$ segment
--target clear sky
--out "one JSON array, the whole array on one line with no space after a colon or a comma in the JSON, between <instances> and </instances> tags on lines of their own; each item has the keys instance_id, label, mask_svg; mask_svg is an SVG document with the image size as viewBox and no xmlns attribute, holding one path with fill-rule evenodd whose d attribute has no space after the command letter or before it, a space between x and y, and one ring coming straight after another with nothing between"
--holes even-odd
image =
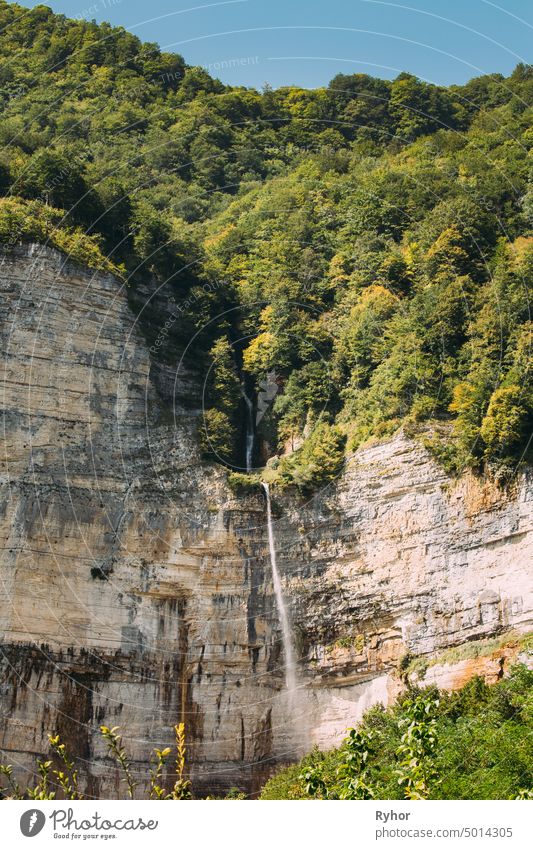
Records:
<instances>
[{"instance_id":1,"label":"clear sky","mask_svg":"<svg viewBox=\"0 0 533 849\"><path fill-rule=\"evenodd\" d=\"M428 81L444 84L461 83L482 73L499 72L508 74L517 62L533 62L533 0L386 0L218 0L52 0L45 5L68 16L104 21L123 26L144 40L157 42L165 50L181 53L188 63L207 66L212 74L227 83L260 87L266 82L275 87L290 84L311 87L323 86L338 72L351 73L362 72L391 79L402 70L409 71Z\"/></svg>"}]
</instances>

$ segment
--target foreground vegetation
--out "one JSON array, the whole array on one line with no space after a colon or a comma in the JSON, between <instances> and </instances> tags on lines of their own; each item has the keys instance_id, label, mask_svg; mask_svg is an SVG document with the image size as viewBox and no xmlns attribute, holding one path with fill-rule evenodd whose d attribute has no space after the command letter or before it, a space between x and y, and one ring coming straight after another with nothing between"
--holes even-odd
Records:
<instances>
[{"instance_id":1,"label":"foreground vegetation","mask_svg":"<svg viewBox=\"0 0 533 849\"><path fill-rule=\"evenodd\" d=\"M532 196L530 168L533 69L520 64L508 79L494 73L448 89L428 84L404 72L391 82L360 74L336 76L328 87L312 91L291 87L261 91L224 85L183 60L108 24L69 20L41 5L30 10L0 1L0 239L8 247L27 240L45 241L93 268L115 271L133 289L152 274L169 285L179 313L157 356L189 347L189 367L210 370L205 395L204 454L230 465L243 465L244 384L257 409L263 395L269 400L258 430L274 454L291 444L298 449L271 470L278 483L309 489L332 480L342 467L346 452L404 427L421 437L450 472L469 467L511 471L530 456L533 415L530 303L533 265ZM269 374L272 394L264 389Z\"/></svg>"},{"instance_id":2,"label":"foreground vegetation","mask_svg":"<svg viewBox=\"0 0 533 849\"><path fill-rule=\"evenodd\" d=\"M261 799L523 799L533 798L533 672L519 664L514 667L509 677L490 687L479 678L474 678L458 692L449 693L432 688L409 690L388 710L379 705L368 711L356 728L352 729L341 747L326 753L315 750L299 763L288 767L269 780L262 792Z\"/></svg>"},{"instance_id":3,"label":"foreground vegetation","mask_svg":"<svg viewBox=\"0 0 533 849\"><path fill-rule=\"evenodd\" d=\"M324 800L385 799L533 799L533 671L518 663L507 678L490 687L478 676L460 690L450 693L431 687L423 689L411 687L387 710L380 705L369 710L355 729L350 729L342 747L328 752L313 751L299 763L286 767L268 781L262 791L260 799L320 799ZM181 724L175 727L176 746L153 750L146 779L136 779L118 728L101 727L100 732L107 744L110 771L116 777L117 797L183 800L193 798L193 789L186 775L185 727ZM0 763L0 799L83 799L76 761L57 735L49 735L51 758L37 760L37 781L24 787L17 782L11 765ZM235 800L247 798L239 788L232 788L225 798Z\"/></svg>"},{"instance_id":4,"label":"foreground vegetation","mask_svg":"<svg viewBox=\"0 0 533 849\"><path fill-rule=\"evenodd\" d=\"M17 782L12 765L0 763L0 799L9 800L31 799L40 800L64 799L75 800L85 798L78 781L79 776L75 760L58 735L49 735L50 759L37 759L37 782L23 787ZM191 783L185 776L186 757L185 730L184 724L175 725L175 764L168 764L173 750L169 747L153 750L146 780L140 783L149 787L147 798L157 800L183 800L191 798ZM132 767L117 727L100 726L100 733L107 745L111 774L117 778L117 786L124 785L127 798L134 799L140 782L134 778ZM124 795L117 789L117 799Z\"/></svg>"}]
</instances>

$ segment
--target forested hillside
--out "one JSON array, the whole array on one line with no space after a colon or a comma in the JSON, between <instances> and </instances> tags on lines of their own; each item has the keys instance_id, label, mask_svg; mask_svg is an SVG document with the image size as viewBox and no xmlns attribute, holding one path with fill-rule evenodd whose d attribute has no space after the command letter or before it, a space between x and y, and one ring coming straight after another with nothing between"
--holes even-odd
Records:
<instances>
[{"instance_id":1,"label":"forested hillside","mask_svg":"<svg viewBox=\"0 0 533 849\"><path fill-rule=\"evenodd\" d=\"M211 366L207 381L204 450L230 464L243 465L243 385L254 406L269 374L276 399L260 421L255 463L264 463L267 454L286 453L269 471L276 480L306 489L334 477L348 453L370 439L386 437L402 426L421 436L449 470L487 467L508 472L527 459L533 414L530 303L533 245L530 163L533 68L520 65L508 80L495 73L449 89L429 85L404 72L391 82L362 75L337 75L327 88L311 91L291 87L262 91L228 86L119 28L65 19L41 5L30 11L13 4L0 3L1 88L0 241L8 246L30 239L54 245L78 261L122 276L132 291L150 274L169 284L185 318L173 326L174 342L184 348L196 333Z\"/></svg>"}]
</instances>

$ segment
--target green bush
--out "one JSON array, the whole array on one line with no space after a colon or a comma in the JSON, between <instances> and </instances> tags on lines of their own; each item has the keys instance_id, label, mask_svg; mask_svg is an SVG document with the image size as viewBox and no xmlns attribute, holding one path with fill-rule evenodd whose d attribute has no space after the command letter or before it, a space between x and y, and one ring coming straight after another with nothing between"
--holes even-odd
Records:
<instances>
[{"instance_id":1,"label":"green bush","mask_svg":"<svg viewBox=\"0 0 533 849\"><path fill-rule=\"evenodd\" d=\"M481 423L480 434L485 444L485 458L490 459L497 457L511 457L520 444L527 430L527 424L531 422L531 412L527 406L524 389L516 385L512 385L496 389L492 395L485 415Z\"/></svg>"},{"instance_id":2,"label":"green bush","mask_svg":"<svg viewBox=\"0 0 533 849\"><path fill-rule=\"evenodd\" d=\"M261 490L261 483L260 476L256 474L233 472L228 473L228 483L230 487L235 493L242 494L248 494L259 493Z\"/></svg>"},{"instance_id":3,"label":"green bush","mask_svg":"<svg viewBox=\"0 0 533 849\"><path fill-rule=\"evenodd\" d=\"M533 753L530 731L533 714L533 671L518 663L508 677L489 687L479 678L474 678L459 691L449 693L432 687L421 690L413 688L388 709L378 706L368 711L340 748L325 753L314 751L299 763L282 770L265 784L260 798L269 799L347 798L354 792L360 798L398 799L403 797L441 799L503 799L526 798L533 788Z\"/></svg>"},{"instance_id":4,"label":"green bush","mask_svg":"<svg viewBox=\"0 0 533 849\"><path fill-rule=\"evenodd\" d=\"M105 272L110 272L119 277L124 277L124 268L113 263L104 256L101 247L101 238L96 235L88 236L79 228L65 227L63 223L64 212L33 201L26 202L10 198L0 198L0 244L8 247L25 242L33 242L49 245L58 249L74 262Z\"/></svg>"},{"instance_id":5,"label":"green bush","mask_svg":"<svg viewBox=\"0 0 533 849\"><path fill-rule=\"evenodd\" d=\"M229 417L225 412L212 408L204 411L202 423L199 430L200 444L203 456L209 459L215 459L223 463L232 463L235 447L235 430Z\"/></svg>"},{"instance_id":6,"label":"green bush","mask_svg":"<svg viewBox=\"0 0 533 849\"><path fill-rule=\"evenodd\" d=\"M283 486L295 486L302 492L308 492L332 482L337 478L341 471L344 463L344 450L346 438L340 429L325 422L320 422L313 429L301 448L288 457L282 459L277 470L279 483Z\"/></svg>"},{"instance_id":7,"label":"green bush","mask_svg":"<svg viewBox=\"0 0 533 849\"><path fill-rule=\"evenodd\" d=\"M530 457L531 401L508 394L511 386L528 387L531 364L532 195L529 168L533 83L531 66L519 65L508 79L492 74L447 88L428 84L403 71L393 80L379 80L363 74L337 75L327 88L304 90L291 86L261 91L223 85L205 71L136 38L121 27L65 18L42 6L27 10L13 2L0 4L0 192L6 196L0 216L0 234L5 245L31 240L50 244L90 267L127 274L133 288L154 275L180 297L180 325L173 328L172 351L187 347L186 366L197 371L212 347L236 341L227 381L215 379L206 407L226 416L235 433L229 440L227 419L213 421L216 439L225 457L239 458L239 402L233 400L235 385L246 375L247 391L258 396L266 373L273 372L280 394L266 416L257 437L272 446L301 441L320 416L350 435L350 447L391 435L400 426L414 422L453 423L433 447L448 469L515 464ZM321 458L309 445L294 462L285 463L286 479L305 489L329 480L322 470L336 467L328 447ZM139 318L150 337L148 311Z\"/></svg>"}]
</instances>

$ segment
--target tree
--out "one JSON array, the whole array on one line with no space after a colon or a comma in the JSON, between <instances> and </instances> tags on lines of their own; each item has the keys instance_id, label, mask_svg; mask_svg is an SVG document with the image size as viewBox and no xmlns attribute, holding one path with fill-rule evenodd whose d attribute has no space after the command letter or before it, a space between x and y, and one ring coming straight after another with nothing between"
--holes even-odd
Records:
<instances>
[{"instance_id":1,"label":"tree","mask_svg":"<svg viewBox=\"0 0 533 849\"><path fill-rule=\"evenodd\" d=\"M399 761L398 782L404 789L406 799L428 799L439 777L434 763L438 740L436 716L440 701L431 694L420 693L402 703L405 716L400 722L405 729L401 737L401 741L396 753Z\"/></svg>"},{"instance_id":2,"label":"tree","mask_svg":"<svg viewBox=\"0 0 533 849\"><path fill-rule=\"evenodd\" d=\"M233 348L227 336L221 336L214 344L210 350L211 365L206 388L206 397L209 403L214 404L230 418L234 418L238 412L238 407L242 397L241 386L236 367Z\"/></svg>"},{"instance_id":3,"label":"tree","mask_svg":"<svg viewBox=\"0 0 533 849\"><path fill-rule=\"evenodd\" d=\"M52 207L64 209L71 219L75 221L85 220L96 212L96 197L91 192L84 178L82 158L67 150L61 151L45 149L38 151L31 156L20 175L20 188L25 197L36 199Z\"/></svg>"},{"instance_id":4,"label":"tree","mask_svg":"<svg viewBox=\"0 0 533 849\"><path fill-rule=\"evenodd\" d=\"M411 74L401 73L392 83L389 107L389 112L395 123L395 133L397 138L406 142L411 142L419 136L433 132L443 126L447 128L455 126L455 119L452 101L449 95L445 90L422 82Z\"/></svg>"},{"instance_id":5,"label":"tree","mask_svg":"<svg viewBox=\"0 0 533 849\"><path fill-rule=\"evenodd\" d=\"M294 485L304 492L310 491L318 487L332 482L340 474L344 460L345 436L340 429L325 422L320 422L311 429L313 430L300 449L288 457L283 459L280 465L280 481L285 485Z\"/></svg>"},{"instance_id":6,"label":"tree","mask_svg":"<svg viewBox=\"0 0 533 849\"><path fill-rule=\"evenodd\" d=\"M212 408L204 410L202 422L199 433L201 449L204 457L213 460L223 463L232 463L235 447L235 429L228 415L218 409Z\"/></svg>"},{"instance_id":7,"label":"tree","mask_svg":"<svg viewBox=\"0 0 533 849\"><path fill-rule=\"evenodd\" d=\"M531 414L525 402L524 389L517 385L511 385L498 388L493 392L485 415L481 423L480 433L485 445L484 456L488 459L512 456L515 450L523 444L527 424L531 419Z\"/></svg>"}]
</instances>

